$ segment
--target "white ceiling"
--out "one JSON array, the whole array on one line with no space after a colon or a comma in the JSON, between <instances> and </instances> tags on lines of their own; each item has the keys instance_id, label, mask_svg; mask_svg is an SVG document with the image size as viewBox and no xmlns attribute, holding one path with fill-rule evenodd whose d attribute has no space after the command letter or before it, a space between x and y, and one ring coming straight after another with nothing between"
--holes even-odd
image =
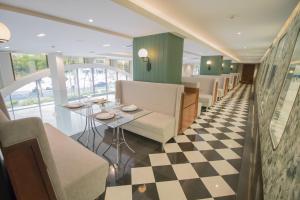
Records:
<instances>
[{"instance_id":1,"label":"white ceiling","mask_svg":"<svg viewBox=\"0 0 300 200\"><path fill-rule=\"evenodd\" d=\"M1 51L6 46L10 46L12 50L27 52L45 52L62 51L68 55L95 56L102 54L109 55L118 55L127 57L132 54L132 38L134 37L172 31L178 31L178 27L166 26L161 21L134 11L109 0L39 0L0 0L0 2L17 7L24 8L94 26L102 28L129 36L123 37L92 30L86 28L62 23L0 9L0 21L5 23L11 29L12 38L9 43L0 45ZM149 3L175 19L183 22L197 32L227 51L237 56L241 61L250 62L256 62L260 59L299 0L228 0L224 1L214 0L134 0L141 2ZM186 34L184 49L187 60L191 61L202 55L218 55L223 54L202 42L191 37ZM35 35L42 32L47 36L39 39ZM103 47L102 44L111 44L111 47ZM91 17L95 21L92 23L87 22ZM228 17L232 15L237 16L232 20ZM242 32L240 36L235 33Z\"/></svg>"}]
</instances>

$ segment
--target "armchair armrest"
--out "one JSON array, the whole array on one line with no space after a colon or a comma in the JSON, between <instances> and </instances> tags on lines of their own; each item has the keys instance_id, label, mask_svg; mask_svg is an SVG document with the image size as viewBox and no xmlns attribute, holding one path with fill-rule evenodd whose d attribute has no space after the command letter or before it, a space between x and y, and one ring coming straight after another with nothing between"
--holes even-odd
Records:
<instances>
[{"instance_id":1,"label":"armchair armrest","mask_svg":"<svg viewBox=\"0 0 300 200\"><path fill-rule=\"evenodd\" d=\"M8 147L13 145L19 143L32 139L39 138L40 136L45 137L45 132L43 124L40 118L34 117L30 118L28 118L16 120L9 121L1 123L0 124L0 140L2 147Z\"/></svg>"}]
</instances>

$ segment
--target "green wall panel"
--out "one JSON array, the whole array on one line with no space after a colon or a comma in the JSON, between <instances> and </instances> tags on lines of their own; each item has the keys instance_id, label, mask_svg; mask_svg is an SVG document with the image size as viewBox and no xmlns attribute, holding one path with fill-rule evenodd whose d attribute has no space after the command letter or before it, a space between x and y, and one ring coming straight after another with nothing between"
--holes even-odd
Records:
<instances>
[{"instance_id":1,"label":"green wall panel","mask_svg":"<svg viewBox=\"0 0 300 200\"><path fill-rule=\"evenodd\" d=\"M223 56L202 56L201 58L200 71L200 75L219 75L223 73L222 70L222 66ZM211 67L211 68L209 71L207 64L206 64L209 59L212 62Z\"/></svg>"},{"instance_id":2,"label":"green wall panel","mask_svg":"<svg viewBox=\"0 0 300 200\"><path fill-rule=\"evenodd\" d=\"M163 33L154 35L139 37L133 39L133 80L140 81L152 82L169 83L181 83L182 64L183 50L183 39L170 33ZM151 64L151 71L146 71L146 63L142 59L138 57L138 52L140 48L144 48L148 50L148 56L150 60Z\"/></svg>"},{"instance_id":3,"label":"green wall panel","mask_svg":"<svg viewBox=\"0 0 300 200\"><path fill-rule=\"evenodd\" d=\"M231 69L230 68L232 62L230 61L232 60L223 60L224 67L223 68L223 74L227 74L232 73Z\"/></svg>"}]
</instances>

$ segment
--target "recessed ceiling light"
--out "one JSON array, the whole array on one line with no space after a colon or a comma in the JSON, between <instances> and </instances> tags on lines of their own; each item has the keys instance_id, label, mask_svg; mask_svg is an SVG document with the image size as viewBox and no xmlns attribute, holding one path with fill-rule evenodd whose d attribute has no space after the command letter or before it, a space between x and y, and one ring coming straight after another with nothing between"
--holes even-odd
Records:
<instances>
[{"instance_id":1,"label":"recessed ceiling light","mask_svg":"<svg viewBox=\"0 0 300 200\"><path fill-rule=\"evenodd\" d=\"M7 49L11 48L8 46L3 47L6 49Z\"/></svg>"},{"instance_id":2,"label":"recessed ceiling light","mask_svg":"<svg viewBox=\"0 0 300 200\"><path fill-rule=\"evenodd\" d=\"M45 37L47 35L44 33L40 33L35 36L39 37Z\"/></svg>"},{"instance_id":3,"label":"recessed ceiling light","mask_svg":"<svg viewBox=\"0 0 300 200\"><path fill-rule=\"evenodd\" d=\"M237 35L241 35L241 32L237 32Z\"/></svg>"},{"instance_id":4,"label":"recessed ceiling light","mask_svg":"<svg viewBox=\"0 0 300 200\"><path fill-rule=\"evenodd\" d=\"M95 21L93 19L89 19L87 20L91 23Z\"/></svg>"},{"instance_id":5,"label":"recessed ceiling light","mask_svg":"<svg viewBox=\"0 0 300 200\"><path fill-rule=\"evenodd\" d=\"M112 45L108 44L103 44L103 47L110 47Z\"/></svg>"},{"instance_id":6,"label":"recessed ceiling light","mask_svg":"<svg viewBox=\"0 0 300 200\"><path fill-rule=\"evenodd\" d=\"M56 51L58 53L62 53L62 51L58 51L60 50Z\"/></svg>"}]
</instances>

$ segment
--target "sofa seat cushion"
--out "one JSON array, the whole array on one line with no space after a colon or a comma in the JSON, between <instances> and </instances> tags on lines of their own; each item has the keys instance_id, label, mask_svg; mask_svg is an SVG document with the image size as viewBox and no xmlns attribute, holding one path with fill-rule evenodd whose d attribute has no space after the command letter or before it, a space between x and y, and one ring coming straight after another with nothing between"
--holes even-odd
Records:
<instances>
[{"instance_id":1,"label":"sofa seat cushion","mask_svg":"<svg viewBox=\"0 0 300 200\"><path fill-rule=\"evenodd\" d=\"M149 114L139 118L133 121L128 124L123 126L123 128L134 132L143 136L156 140L160 142L165 142L171 138L174 137L175 133L174 127L175 121L175 117L164 114L155 112L153 112ZM139 132L133 131L137 129L141 130L141 134Z\"/></svg>"},{"instance_id":2,"label":"sofa seat cushion","mask_svg":"<svg viewBox=\"0 0 300 200\"><path fill-rule=\"evenodd\" d=\"M199 102L202 103L203 106L208 107L212 105L212 95L204 94L200 94L199 97Z\"/></svg>"},{"instance_id":3,"label":"sofa seat cushion","mask_svg":"<svg viewBox=\"0 0 300 200\"><path fill-rule=\"evenodd\" d=\"M224 89L223 88L219 88L218 91L218 97L223 97L224 95Z\"/></svg>"},{"instance_id":4,"label":"sofa seat cushion","mask_svg":"<svg viewBox=\"0 0 300 200\"><path fill-rule=\"evenodd\" d=\"M50 149L54 159L59 177L64 191L67 199L78 200L96 199L100 194L104 192L106 180L108 173L108 165L107 161L98 156L92 152L85 148L75 141L69 137L65 135L55 128L48 124L45 124L45 129L48 140L50 145Z\"/></svg>"}]
</instances>

